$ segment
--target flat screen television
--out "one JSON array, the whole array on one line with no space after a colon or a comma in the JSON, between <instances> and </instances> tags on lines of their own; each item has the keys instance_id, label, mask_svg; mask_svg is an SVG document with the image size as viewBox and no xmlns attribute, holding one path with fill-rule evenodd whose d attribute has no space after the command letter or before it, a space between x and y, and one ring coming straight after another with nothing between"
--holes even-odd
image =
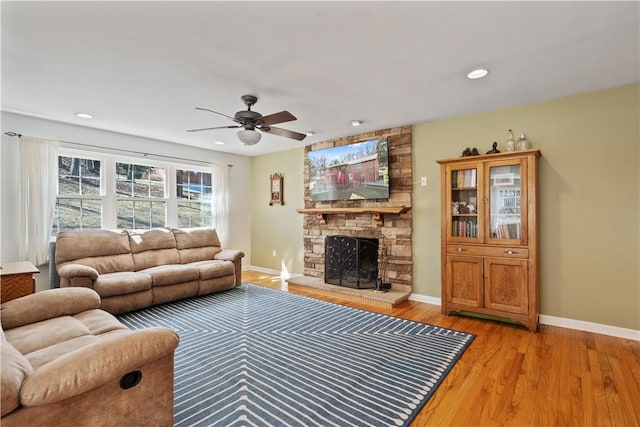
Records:
<instances>
[{"instance_id":1,"label":"flat screen television","mask_svg":"<svg viewBox=\"0 0 640 427\"><path fill-rule=\"evenodd\" d=\"M389 199L389 152L387 139L375 139L367 141L312 151L308 151L309 169L309 180L310 200L315 201L325 201L371 199Z\"/></svg>"}]
</instances>

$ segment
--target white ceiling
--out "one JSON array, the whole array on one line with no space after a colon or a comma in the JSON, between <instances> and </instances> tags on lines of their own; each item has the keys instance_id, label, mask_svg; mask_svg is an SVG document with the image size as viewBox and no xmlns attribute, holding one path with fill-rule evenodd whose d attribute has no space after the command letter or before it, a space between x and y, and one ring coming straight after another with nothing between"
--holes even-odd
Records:
<instances>
[{"instance_id":1,"label":"white ceiling","mask_svg":"<svg viewBox=\"0 0 640 427\"><path fill-rule=\"evenodd\" d=\"M2 2L2 110L22 114L250 156L293 148L301 145L364 132L492 110L640 81L640 2L198 2ZM266 134L255 147L241 145L233 129L188 133L186 129L234 124L229 119L193 108L199 106L231 115L245 108L239 97L247 93L260 97L254 109L265 115L287 109L299 119L277 126L301 132L312 131L317 133L301 142ZM491 71L483 80L466 80L466 73L479 65ZM89 121L74 117L75 112L88 112L96 116ZM358 129L349 124L354 118L365 121Z\"/></svg>"}]
</instances>

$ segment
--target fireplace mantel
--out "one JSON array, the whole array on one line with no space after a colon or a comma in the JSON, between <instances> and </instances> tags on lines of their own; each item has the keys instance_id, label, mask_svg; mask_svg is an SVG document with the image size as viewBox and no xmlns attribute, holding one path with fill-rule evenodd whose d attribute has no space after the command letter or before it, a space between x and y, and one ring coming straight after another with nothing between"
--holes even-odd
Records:
<instances>
[{"instance_id":1,"label":"fireplace mantel","mask_svg":"<svg viewBox=\"0 0 640 427\"><path fill-rule=\"evenodd\" d=\"M296 209L299 214L314 215L315 214L321 225L326 225L327 215L334 214L372 214L374 222L377 227L382 227L384 223L384 214L400 214L408 212L411 208L403 206L393 206L389 207L368 207L346 208L314 208Z\"/></svg>"}]
</instances>

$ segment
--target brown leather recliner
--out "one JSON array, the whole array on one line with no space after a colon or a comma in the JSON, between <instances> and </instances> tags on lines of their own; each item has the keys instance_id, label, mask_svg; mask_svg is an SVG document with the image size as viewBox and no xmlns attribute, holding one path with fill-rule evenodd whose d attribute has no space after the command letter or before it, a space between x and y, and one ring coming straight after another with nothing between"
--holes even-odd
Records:
<instances>
[{"instance_id":1,"label":"brown leather recliner","mask_svg":"<svg viewBox=\"0 0 640 427\"><path fill-rule=\"evenodd\" d=\"M179 342L179 336L171 329L157 327L131 331L110 314L100 309L100 298L95 291L85 288L66 288L46 290L0 304L0 316L2 324L1 349L1 423L3 427L22 426L117 426L137 425L171 426L173 421L174 352Z\"/></svg>"}]
</instances>

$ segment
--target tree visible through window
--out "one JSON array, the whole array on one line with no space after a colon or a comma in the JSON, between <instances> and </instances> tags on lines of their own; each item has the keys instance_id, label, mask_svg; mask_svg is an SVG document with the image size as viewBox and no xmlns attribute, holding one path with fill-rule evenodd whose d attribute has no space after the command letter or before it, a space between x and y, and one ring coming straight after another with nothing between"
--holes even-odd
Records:
<instances>
[{"instance_id":1,"label":"tree visible through window","mask_svg":"<svg viewBox=\"0 0 640 427\"><path fill-rule=\"evenodd\" d=\"M80 228L100 228L102 223L101 171L101 161L82 158L59 156L58 167L58 194L52 230L53 235L62 230Z\"/></svg>"},{"instance_id":2,"label":"tree visible through window","mask_svg":"<svg viewBox=\"0 0 640 427\"><path fill-rule=\"evenodd\" d=\"M124 163L116 163L116 196L117 228L130 228L147 229L157 227L164 227L166 223L165 178L166 174L164 168Z\"/></svg>"},{"instance_id":3,"label":"tree visible through window","mask_svg":"<svg viewBox=\"0 0 640 427\"><path fill-rule=\"evenodd\" d=\"M51 232L53 236L64 230L94 228L147 229L157 227L191 227L212 226L212 174L201 170L180 168L170 163L159 162L153 165L122 161L121 157L95 155L100 160L64 154L59 156L58 169L58 192L53 226ZM175 190L169 191L169 185L175 185ZM92 153L87 153L87 157L93 157Z\"/></svg>"}]
</instances>

